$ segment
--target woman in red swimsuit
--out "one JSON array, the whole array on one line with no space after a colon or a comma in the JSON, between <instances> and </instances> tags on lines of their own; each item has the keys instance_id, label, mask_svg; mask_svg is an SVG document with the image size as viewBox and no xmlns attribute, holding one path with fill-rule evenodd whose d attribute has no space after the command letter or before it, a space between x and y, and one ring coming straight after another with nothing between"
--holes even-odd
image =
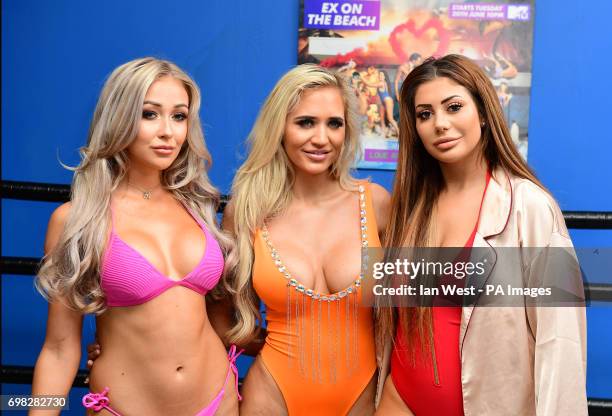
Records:
<instances>
[{"instance_id":1,"label":"woman in red swimsuit","mask_svg":"<svg viewBox=\"0 0 612 416\"><path fill-rule=\"evenodd\" d=\"M438 59L429 59L409 73L401 90L400 149L386 242L388 247L464 247L462 254L468 255L472 247L483 247L492 254L491 277L500 272L501 247L515 247L525 254L524 247L566 247L571 249L572 244L557 204L536 178L512 143L494 87L480 68L467 58L455 54ZM377 402L379 415L479 415L586 414L585 374L586 368L584 307L478 307L472 306L379 308L377 315L380 375ZM521 280L528 281L547 272L545 262L536 256L523 264ZM580 282L579 268L574 263L571 276Z\"/></svg>"}]
</instances>

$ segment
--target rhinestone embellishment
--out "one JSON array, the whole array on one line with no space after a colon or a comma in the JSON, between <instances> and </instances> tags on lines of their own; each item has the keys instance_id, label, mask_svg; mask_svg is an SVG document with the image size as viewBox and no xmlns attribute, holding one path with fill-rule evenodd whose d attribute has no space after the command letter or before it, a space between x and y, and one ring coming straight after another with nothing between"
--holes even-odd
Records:
<instances>
[{"instance_id":1,"label":"rhinestone embellishment","mask_svg":"<svg viewBox=\"0 0 612 416\"><path fill-rule=\"evenodd\" d=\"M278 252L273 245L269 238L269 233L264 222L262 229L262 236L269 250L273 261L276 267L286 280L289 288L293 287L297 292L302 293L309 297L320 302L331 302L338 301L352 294L357 294L363 278L363 271L360 275L349 287L335 294L330 295L317 293L312 289L307 289L293 277L282 261ZM365 193L365 188L362 184L358 186L360 207L360 223L362 252L361 254L362 270L367 270L368 255L367 254L368 241L367 236L367 227Z\"/></svg>"}]
</instances>

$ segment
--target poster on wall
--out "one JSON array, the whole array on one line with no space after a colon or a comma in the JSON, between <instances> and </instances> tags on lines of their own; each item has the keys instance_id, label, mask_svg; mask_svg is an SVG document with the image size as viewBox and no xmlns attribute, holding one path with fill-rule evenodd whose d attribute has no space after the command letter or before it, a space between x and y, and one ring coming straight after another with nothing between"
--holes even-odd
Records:
<instances>
[{"instance_id":1,"label":"poster on wall","mask_svg":"<svg viewBox=\"0 0 612 416\"><path fill-rule=\"evenodd\" d=\"M348 78L357 99L360 126L361 154L356 166L362 168L395 170L398 152L399 90L403 81L412 69L430 56L439 57L452 53L464 55L472 59L485 70L496 89L513 140L523 157L527 159L528 126L531 80L534 0L492 0L488 1L434 0L300 0L300 14L298 36L298 64L315 63L337 70Z\"/></svg>"}]
</instances>

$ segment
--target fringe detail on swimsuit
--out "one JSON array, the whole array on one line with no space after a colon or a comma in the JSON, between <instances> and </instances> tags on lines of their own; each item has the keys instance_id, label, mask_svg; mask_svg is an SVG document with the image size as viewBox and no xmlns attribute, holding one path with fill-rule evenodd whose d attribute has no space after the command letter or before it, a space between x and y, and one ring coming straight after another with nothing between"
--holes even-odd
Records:
<instances>
[{"instance_id":1,"label":"fringe detail on swimsuit","mask_svg":"<svg viewBox=\"0 0 612 416\"><path fill-rule=\"evenodd\" d=\"M286 294L286 308L285 331L292 339L287 345L288 368L296 367L303 378L311 377L314 382L336 384L339 371L344 364L349 375L357 370L360 364L358 338L357 334L362 281L368 269L368 226L376 232L375 224L368 224L365 185L358 185L359 196L361 247L361 268L359 276L345 289L333 294L316 293L313 289L308 289L295 278L281 259L280 255L270 239L266 223L263 224L261 235L268 249L275 267L285 280ZM311 371L308 371L307 363L311 363ZM322 361L328 364L323 369Z\"/></svg>"}]
</instances>

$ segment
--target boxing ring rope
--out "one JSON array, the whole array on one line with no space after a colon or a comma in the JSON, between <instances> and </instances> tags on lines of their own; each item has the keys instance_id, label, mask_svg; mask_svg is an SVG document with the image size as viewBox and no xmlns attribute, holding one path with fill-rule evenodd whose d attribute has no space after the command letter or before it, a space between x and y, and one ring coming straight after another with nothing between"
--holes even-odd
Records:
<instances>
[{"instance_id":1,"label":"boxing ring rope","mask_svg":"<svg viewBox=\"0 0 612 416\"><path fill-rule=\"evenodd\" d=\"M70 194L70 185L12 181L2 181L2 198L10 199L52 202L68 202ZM576 211L562 211L568 228L575 229L612 229L612 212ZM221 211L227 201L227 196L222 196L222 202L219 210Z\"/></svg>"},{"instance_id":2,"label":"boxing ring rope","mask_svg":"<svg viewBox=\"0 0 612 416\"><path fill-rule=\"evenodd\" d=\"M67 202L70 197L70 186L57 184L14 181L2 181L1 190L3 199L24 200L46 202ZM564 218L568 228L575 229L612 230L612 212L580 211L563 211ZM3 274L30 276L36 275L40 262L40 258L28 257L9 257L1 256L0 265ZM2 365L0 383L31 384L33 376L33 367L29 366ZM612 284L587 284L584 285L587 302L612 302ZM612 400L589 398L588 403L590 416L595 416L612 413ZM85 383L88 371L80 368L73 383L73 387L88 387ZM218 212L222 212L229 197L223 195L221 201Z\"/></svg>"}]
</instances>

